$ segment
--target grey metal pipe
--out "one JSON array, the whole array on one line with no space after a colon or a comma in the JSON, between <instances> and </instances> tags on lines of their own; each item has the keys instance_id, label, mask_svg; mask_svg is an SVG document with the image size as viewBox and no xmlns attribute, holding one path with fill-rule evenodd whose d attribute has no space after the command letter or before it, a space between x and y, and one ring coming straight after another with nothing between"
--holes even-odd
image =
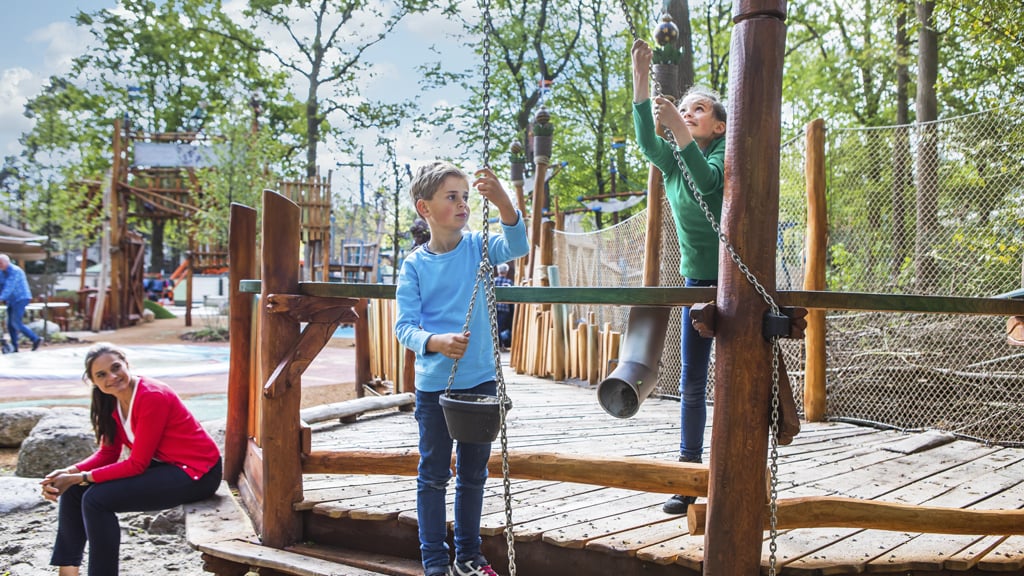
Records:
<instances>
[{"instance_id":1,"label":"grey metal pipe","mask_svg":"<svg viewBox=\"0 0 1024 576\"><path fill-rule=\"evenodd\" d=\"M671 314L669 308L649 307L630 307L627 328L617 366L607 378L598 384L597 394L600 405L610 415L620 418L629 418L636 414L640 405L650 394L657 385L659 366Z\"/></svg>"}]
</instances>

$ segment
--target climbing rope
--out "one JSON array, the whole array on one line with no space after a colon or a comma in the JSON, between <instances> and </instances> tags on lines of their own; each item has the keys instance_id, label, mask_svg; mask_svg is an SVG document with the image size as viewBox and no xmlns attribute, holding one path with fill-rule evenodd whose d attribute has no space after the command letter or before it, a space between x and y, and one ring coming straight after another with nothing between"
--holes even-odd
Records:
<instances>
[{"instance_id":1,"label":"climbing rope","mask_svg":"<svg viewBox=\"0 0 1024 576\"><path fill-rule=\"evenodd\" d=\"M772 335L769 340L772 347L772 388L770 435L770 513L769 576L775 576L777 560L777 508L778 490L777 477L778 465L779 395L780 391L779 374L779 355L781 351L778 335ZM702 196L682 158L680 149L671 130L665 128L666 141L670 144L674 157L688 187L716 234L719 241L726 249L732 261L765 302L774 316L782 316L780 308L771 295L744 262L722 229L707 203ZM621 8L625 16L634 43L639 37L628 6L625 0L620 0ZM652 65L650 76L653 80L656 93L661 94L662 90L654 74Z\"/></svg>"},{"instance_id":2,"label":"climbing rope","mask_svg":"<svg viewBox=\"0 0 1024 576\"><path fill-rule=\"evenodd\" d=\"M463 328L464 333L469 330L473 311L481 285L483 286L491 335L493 358L496 378L500 425L500 441L502 460L502 472L506 543L510 576L516 576L514 537L514 526L512 514L511 488L506 419L509 405L506 385L501 366L500 343L497 325L493 269L489 256L489 202L485 196L482 206L482 256ZM490 90L492 26L490 7L490 0L480 0L483 38L482 42L483 64L482 112L483 118L482 155L484 168L489 164L491 135L490 116L491 111ZM446 394L450 392L457 371L459 360L455 359L447 385Z\"/></svg>"}]
</instances>

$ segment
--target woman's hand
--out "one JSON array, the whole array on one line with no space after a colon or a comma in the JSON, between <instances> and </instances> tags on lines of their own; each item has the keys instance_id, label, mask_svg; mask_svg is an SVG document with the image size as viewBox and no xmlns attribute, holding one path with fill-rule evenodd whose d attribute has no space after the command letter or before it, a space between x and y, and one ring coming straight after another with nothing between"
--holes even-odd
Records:
<instances>
[{"instance_id":1,"label":"woman's hand","mask_svg":"<svg viewBox=\"0 0 1024 576\"><path fill-rule=\"evenodd\" d=\"M75 467L56 470L47 475L41 482L41 489L43 498L55 502L71 486L81 483L84 475L79 472Z\"/></svg>"}]
</instances>

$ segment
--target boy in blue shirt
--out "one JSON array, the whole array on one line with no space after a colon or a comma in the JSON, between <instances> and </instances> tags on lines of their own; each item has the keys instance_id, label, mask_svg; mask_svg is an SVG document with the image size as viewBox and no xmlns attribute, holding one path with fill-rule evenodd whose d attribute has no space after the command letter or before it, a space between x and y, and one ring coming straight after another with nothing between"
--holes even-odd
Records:
<instances>
[{"instance_id":1,"label":"boy in blue shirt","mask_svg":"<svg viewBox=\"0 0 1024 576\"><path fill-rule=\"evenodd\" d=\"M409 189L417 212L430 228L430 240L407 256L401 267L396 294L398 313L394 331L399 342L416 353L415 370L416 405L415 415L419 428L419 459L417 482L417 507L420 547L425 576L497 576L480 551L479 529L490 444L457 443L454 532L455 564L449 567L445 497L446 487L451 477L451 457L453 445L438 398L445 392L454 360L460 360L452 389L465 393L496 396L494 356L489 317L484 292L479 290L468 331L463 331L482 256L482 241L487 241L490 262L504 262L529 253L525 224L495 174L489 168L478 170L472 186L498 210L503 232L484 238L482 233L465 230L469 219L469 176L450 163L434 162L419 170Z\"/></svg>"}]
</instances>

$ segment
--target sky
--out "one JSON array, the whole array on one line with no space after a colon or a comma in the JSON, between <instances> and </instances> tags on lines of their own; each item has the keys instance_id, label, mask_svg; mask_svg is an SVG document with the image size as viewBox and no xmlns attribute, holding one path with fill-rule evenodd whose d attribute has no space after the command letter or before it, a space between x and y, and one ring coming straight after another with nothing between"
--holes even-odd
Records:
<instances>
[{"instance_id":1,"label":"sky","mask_svg":"<svg viewBox=\"0 0 1024 576\"><path fill-rule=\"evenodd\" d=\"M5 34L0 35L0 154L7 156L20 154L19 135L31 127L31 120L24 116L24 106L46 83L50 76L68 72L72 59L81 53L91 38L86 30L78 28L72 19L79 9L88 12L117 7L117 0L37 0L5 3ZM388 39L369 49L364 55L378 76L362 88L368 97L393 97L405 90L417 90L415 65L429 58L435 58L424 47L436 45L449 65L456 66L472 65L472 53L459 43L460 25L436 15L407 17ZM335 195L343 197L357 197L360 189L358 168L338 165L358 163L357 154L342 154L330 141L320 145L321 173L332 170ZM417 136L408 131L396 139L399 164L411 163L414 169L454 143L452 135L440 133ZM368 191L381 180L393 188L394 177L390 167L385 165L383 151L377 149L377 134L365 133L358 138L364 149L364 162L372 165L364 169L365 185ZM421 95L421 106L430 107L437 103L459 100L463 97L453 87ZM243 0L225 0L225 11L237 10ZM295 94L302 94L305 89L296 83Z\"/></svg>"}]
</instances>

